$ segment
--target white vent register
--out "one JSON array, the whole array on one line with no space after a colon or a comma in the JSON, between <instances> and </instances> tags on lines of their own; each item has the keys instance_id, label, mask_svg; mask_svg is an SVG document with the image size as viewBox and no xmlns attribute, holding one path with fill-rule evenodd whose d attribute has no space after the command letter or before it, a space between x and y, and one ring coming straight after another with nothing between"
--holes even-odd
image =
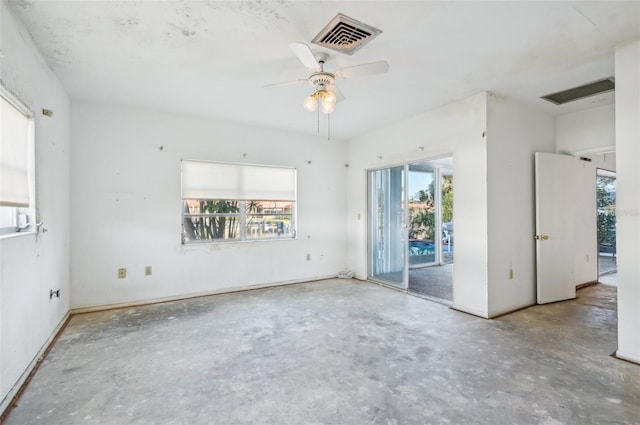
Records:
<instances>
[{"instance_id":1,"label":"white vent register","mask_svg":"<svg viewBox=\"0 0 640 425\"><path fill-rule=\"evenodd\" d=\"M342 14L339 14L329 22L312 41L314 44L343 53L351 55L383 32L378 29L346 16Z\"/></svg>"}]
</instances>

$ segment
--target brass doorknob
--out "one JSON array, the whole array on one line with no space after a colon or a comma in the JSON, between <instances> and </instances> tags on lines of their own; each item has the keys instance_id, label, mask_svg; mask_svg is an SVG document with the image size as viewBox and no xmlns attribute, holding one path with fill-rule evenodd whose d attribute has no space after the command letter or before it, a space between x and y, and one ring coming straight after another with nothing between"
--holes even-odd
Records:
<instances>
[{"instance_id":1,"label":"brass doorknob","mask_svg":"<svg viewBox=\"0 0 640 425\"><path fill-rule=\"evenodd\" d=\"M534 239L537 240L548 240L549 238L549 236L547 235L534 235Z\"/></svg>"}]
</instances>

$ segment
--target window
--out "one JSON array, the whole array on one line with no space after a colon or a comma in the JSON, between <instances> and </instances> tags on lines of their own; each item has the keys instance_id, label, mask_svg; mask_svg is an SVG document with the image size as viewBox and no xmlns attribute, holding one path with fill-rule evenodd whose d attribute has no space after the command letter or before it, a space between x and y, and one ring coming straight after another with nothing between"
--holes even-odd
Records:
<instances>
[{"instance_id":1,"label":"window","mask_svg":"<svg viewBox=\"0 0 640 425\"><path fill-rule=\"evenodd\" d=\"M183 160L182 165L182 209L183 213L182 228L182 244L229 241L263 240L289 238L295 238L296 170L293 168Z\"/></svg>"},{"instance_id":2,"label":"window","mask_svg":"<svg viewBox=\"0 0 640 425\"><path fill-rule=\"evenodd\" d=\"M34 149L34 126L32 113L8 92L0 87L0 232L0 236L15 233L34 231L35 215Z\"/></svg>"}]
</instances>

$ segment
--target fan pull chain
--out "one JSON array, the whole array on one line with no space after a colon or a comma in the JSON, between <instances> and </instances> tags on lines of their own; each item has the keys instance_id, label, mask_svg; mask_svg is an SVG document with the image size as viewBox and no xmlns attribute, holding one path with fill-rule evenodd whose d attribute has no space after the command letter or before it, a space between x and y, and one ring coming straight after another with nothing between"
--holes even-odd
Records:
<instances>
[{"instance_id":1,"label":"fan pull chain","mask_svg":"<svg viewBox=\"0 0 640 425\"><path fill-rule=\"evenodd\" d=\"M327 114L327 140L331 140L330 137L330 118L331 114Z\"/></svg>"},{"instance_id":2,"label":"fan pull chain","mask_svg":"<svg viewBox=\"0 0 640 425\"><path fill-rule=\"evenodd\" d=\"M318 107L316 108L317 114L317 132L319 135L320 131L320 108ZM318 103L320 102L318 101L317 101Z\"/></svg>"}]
</instances>

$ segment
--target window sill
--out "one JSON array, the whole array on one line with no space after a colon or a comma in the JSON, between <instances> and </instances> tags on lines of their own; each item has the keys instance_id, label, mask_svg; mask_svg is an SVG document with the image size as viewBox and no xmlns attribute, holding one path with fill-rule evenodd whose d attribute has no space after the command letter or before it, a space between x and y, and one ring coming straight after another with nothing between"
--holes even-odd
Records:
<instances>
[{"instance_id":1,"label":"window sill","mask_svg":"<svg viewBox=\"0 0 640 425\"><path fill-rule=\"evenodd\" d=\"M0 240L10 239L28 236L29 235L33 235L37 234L37 231L33 230L32 231L16 232L9 233L0 235Z\"/></svg>"},{"instance_id":2,"label":"window sill","mask_svg":"<svg viewBox=\"0 0 640 425\"><path fill-rule=\"evenodd\" d=\"M282 241L295 241L299 239L296 237L285 237L281 238L256 239L240 240L228 240L206 241L201 241L185 243L181 244L182 247L188 247L207 246L216 245L221 246L231 244L243 244L260 243Z\"/></svg>"}]
</instances>

